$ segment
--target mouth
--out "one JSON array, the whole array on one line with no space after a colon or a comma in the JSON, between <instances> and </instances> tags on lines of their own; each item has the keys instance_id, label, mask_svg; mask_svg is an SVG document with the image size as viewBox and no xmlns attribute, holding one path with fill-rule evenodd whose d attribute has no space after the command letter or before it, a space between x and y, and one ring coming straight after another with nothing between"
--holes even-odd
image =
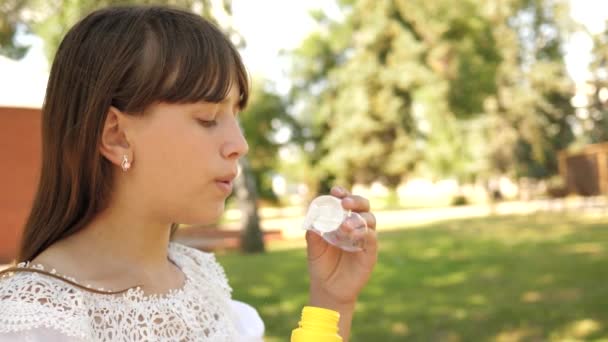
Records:
<instances>
[{"instance_id":1,"label":"mouth","mask_svg":"<svg viewBox=\"0 0 608 342\"><path fill-rule=\"evenodd\" d=\"M223 192L227 194L229 194L232 192L234 180L236 178L236 174L231 174L224 176L215 179L215 182L219 189Z\"/></svg>"},{"instance_id":2,"label":"mouth","mask_svg":"<svg viewBox=\"0 0 608 342\"><path fill-rule=\"evenodd\" d=\"M233 182L236 177L236 173L232 173L221 177L216 178L215 181L220 182L229 183L233 183Z\"/></svg>"}]
</instances>

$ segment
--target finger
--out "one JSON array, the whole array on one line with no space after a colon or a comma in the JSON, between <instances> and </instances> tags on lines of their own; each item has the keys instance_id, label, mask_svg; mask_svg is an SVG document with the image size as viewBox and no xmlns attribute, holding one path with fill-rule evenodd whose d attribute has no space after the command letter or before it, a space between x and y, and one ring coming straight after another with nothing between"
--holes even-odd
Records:
<instances>
[{"instance_id":1,"label":"finger","mask_svg":"<svg viewBox=\"0 0 608 342\"><path fill-rule=\"evenodd\" d=\"M349 234L354 231L365 231L367 227L367 223L361 215L357 213L353 213L347 218L343 221L339 228L342 233Z\"/></svg>"},{"instance_id":2,"label":"finger","mask_svg":"<svg viewBox=\"0 0 608 342\"><path fill-rule=\"evenodd\" d=\"M358 213L365 221L368 228L376 230L376 224L377 223L375 215L370 212L361 212L359 213Z\"/></svg>"},{"instance_id":3,"label":"finger","mask_svg":"<svg viewBox=\"0 0 608 342\"><path fill-rule=\"evenodd\" d=\"M368 230L367 234L365 236L365 251L368 252L377 253L378 246L377 233L375 230Z\"/></svg>"},{"instance_id":4,"label":"finger","mask_svg":"<svg viewBox=\"0 0 608 342\"><path fill-rule=\"evenodd\" d=\"M351 194L344 188L339 186L335 186L331 188L330 193L332 195L339 198L343 198Z\"/></svg>"},{"instance_id":5,"label":"finger","mask_svg":"<svg viewBox=\"0 0 608 342\"><path fill-rule=\"evenodd\" d=\"M342 206L347 209L358 212L366 212L370 211L370 204L368 199L364 197L355 195L351 195L342 199Z\"/></svg>"},{"instance_id":6,"label":"finger","mask_svg":"<svg viewBox=\"0 0 608 342\"><path fill-rule=\"evenodd\" d=\"M365 228L361 229L356 229L349 233L348 238L349 240L354 241L365 241L367 238L367 236L371 231L372 230Z\"/></svg>"},{"instance_id":7,"label":"finger","mask_svg":"<svg viewBox=\"0 0 608 342\"><path fill-rule=\"evenodd\" d=\"M365 221L359 214L354 214L345 220L340 227L338 234L334 235L335 238L342 241L364 241L369 230Z\"/></svg>"}]
</instances>

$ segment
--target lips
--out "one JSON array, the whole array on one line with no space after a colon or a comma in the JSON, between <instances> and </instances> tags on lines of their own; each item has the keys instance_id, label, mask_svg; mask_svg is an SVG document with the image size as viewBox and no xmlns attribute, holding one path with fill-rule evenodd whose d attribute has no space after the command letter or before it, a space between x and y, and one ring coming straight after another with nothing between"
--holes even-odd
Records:
<instances>
[{"instance_id":1,"label":"lips","mask_svg":"<svg viewBox=\"0 0 608 342\"><path fill-rule=\"evenodd\" d=\"M220 182L228 183L232 183L236 177L236 173L231 173L226 175L215 179L215 181Z\"/></svg>"},{"instance_id":2,"label":"lips","mask_svg":"<svg viewBox=\"0 0 608 342\"><path fill-rule=\"evenodd\" d=\"M233 182L236 177L236 173L232 173L215 179L215 182L219 189L223 192L227 194L231 194L233 187Z\"/></svg>"}]
</instances>

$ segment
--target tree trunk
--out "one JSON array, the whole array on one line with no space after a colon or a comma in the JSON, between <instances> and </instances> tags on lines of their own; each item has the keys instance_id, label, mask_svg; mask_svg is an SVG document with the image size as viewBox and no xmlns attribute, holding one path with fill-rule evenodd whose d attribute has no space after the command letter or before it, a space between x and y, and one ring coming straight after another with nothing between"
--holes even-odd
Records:
<instances>
[{"instance_id":1,"label":"tree trunk","mask_svg":"<svg viewBox=\"0 0 608 342\"><path fill-rule=\"evenodd\" d=\"M241 174L235 180L236 195L239 207L241 211L241 250L246 253L264 252L265 248L258 212L257 200L258 196L255 181L247 159L244 156L239 162L241 169Z\"/></svg>"}]
</instances>

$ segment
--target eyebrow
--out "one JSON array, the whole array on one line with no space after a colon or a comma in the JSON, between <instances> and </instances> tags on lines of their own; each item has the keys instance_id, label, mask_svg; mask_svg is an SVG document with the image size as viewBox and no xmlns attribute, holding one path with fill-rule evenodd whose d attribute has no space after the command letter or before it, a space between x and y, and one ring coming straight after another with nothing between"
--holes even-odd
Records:
<instances>
[{"instance_id":1,"label":"eyebrow","mask_svg":"<svg viewBox=\"0 0 608 342\"><path fill-rule=\"evenodd\" d=\"M234 102L234 107L238 108L239 112L242 109L240 105L241 100L240 95L239 97L235 99L235 101L231 101L230 97L226 97L220 101L218 102L213 102L201 101L197 102L197 105L224 105L229 104L232 102Z\"/></svg>"},{"instance_id":2,"label":"eyebrow","mask_svg":"<svg viewBox=\"0 0 608 342\"><path fill-rule=\"evenodd\" d=\"M236 101L231 101L229 97L224 98L220 103L221 105L232 104L232 108L236 108L236 112L240 112L242 110L241 106L241 102L240 95L239 97L234 100Z\"/></svg>"}]
</instances>

